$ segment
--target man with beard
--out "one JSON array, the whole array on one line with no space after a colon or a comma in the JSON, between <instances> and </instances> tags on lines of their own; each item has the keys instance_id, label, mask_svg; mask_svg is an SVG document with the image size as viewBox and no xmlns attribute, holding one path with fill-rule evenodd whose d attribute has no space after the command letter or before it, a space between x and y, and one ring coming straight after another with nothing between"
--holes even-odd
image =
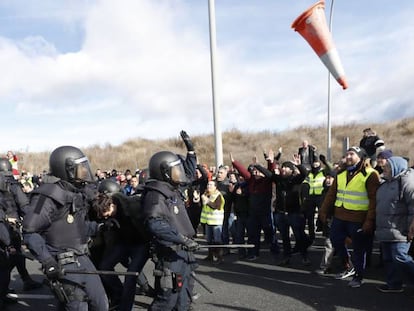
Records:
<instances>
[{"instance_id":1,"label":"man with beard","mask_svg":"<svg viewBox=\"0 0 414 311\"><path fill-rule=\"evenodd\" d=\"M327 215L331 214L333 209L333 218L331 226L330 237L334 248L338 256L342 258L345 270L337 276L339 280L355 274L353 278L348 285L354 288L360 287L362 283L366 256L372 242L375 223L376 203L376 192L380 183L379 174L365 161L367 155L364 149L356 146L353 146L347 150L345 157L345 169L338 173L323 202L320 214L321 221L325 223L327 219ZM353 271L345 243L346 238L352 239L353 251L352 261L355 271Z\"/></svg>"}]
</instances>

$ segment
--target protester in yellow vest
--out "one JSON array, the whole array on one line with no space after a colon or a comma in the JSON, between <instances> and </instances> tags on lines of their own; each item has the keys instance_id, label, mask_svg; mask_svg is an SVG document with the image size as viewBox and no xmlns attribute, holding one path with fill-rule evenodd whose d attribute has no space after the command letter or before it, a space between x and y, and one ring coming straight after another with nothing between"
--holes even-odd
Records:
<instances>
[{"instance_id":1,"label":"protester in yellow vest","mask_svg":"<svg viewBox=\"0 0 414 311\"><path fill-rule=\"evenodd\" d=\"M321 165L321 161L317 160L312 163L311 168L304 182L304 186L307 191L303 200L302 205L302 210L305 217L305 220L308 227L309 237L313 243L315 239L315 215L316 211L320 208L322 200L322 196L323 186L325 178L325 172ZM331 170L328 167L327 170Z\"/></svg>"},{"instance_id":2,"label":"protester in yellow vest","mask_svg":"<svg viewBox=\"0 0 414 311\"><path fill-rule=\"evenodd\" d=\"M206 225L205 233L206 231L206 240L208 244L222 244L222 228L224 217L224 207L225 201L223 196L219 190L217 189L217 185L216 181L209 181L207 184L207 188L205 192L201 197L202 203L202 208L200 220L200 224L201 223ZM219 249L213 249L209 248L208 255L205 259L218 263L222 261L223 252L221 248Z\"/></svg>"},{"instance_id":3,"label":"protester in yellow vest","mask_svg":"<svg viewBox=\"0 0 414 311\"><path fill-rule=\"evenodd\" d=\"M354 278L349 282L349 286L355 288L360 287L362 283L365 266L365 258L372 245L375 221L376 205L376 192L380 183L379 173L369 165L368 161L364 161L367 157L366 151L362 148L355 146L348 149L345 156L346 167L343 171L339 172L328 192L322 204L320 215L321 221L326 222L327 218L333 214L330 236L333 246L338 256L342 258L344 262L345 270L337 275L337 279L342 279L354 275ZM349 255L345 243L346 238L351 238L353 246L352 267L349 261Z\"/></svg>"}]
</instances>

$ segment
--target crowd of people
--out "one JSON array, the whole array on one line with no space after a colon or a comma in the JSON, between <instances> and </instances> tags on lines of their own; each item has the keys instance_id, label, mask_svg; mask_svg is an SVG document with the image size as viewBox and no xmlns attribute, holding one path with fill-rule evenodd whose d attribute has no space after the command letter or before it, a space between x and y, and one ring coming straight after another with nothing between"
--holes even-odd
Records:
<instances>
[{"instance_id":1,"label":"crowd of people","mask_svg":"<svg viewBox=\"0 0 414 311\"><path fill-rule=\"evenodd\" d=\"M282 160L282 149L265 151L262 162L254 156L251 164L243 164L230 153L230 166L222 165L215 170L198 162L193 142L185 131L179 132L188 152L185 156L166 151L156 152L150 159L147 168L133 172L129 170L104 172L99 169L92 175L87 157L77 147L63 146L52 151L49 161L50 171L35 180L24 174L16 176L17 158L10 152L0 163L1 208L0 213L0 309L14 302L8 297L11 268L17 267L27 290L39 287L24 270L25 248L41 263L47 280L61 307L70 310L132 310L137 285L144 294L154 298L149 310L189 310L199 294L194 291L195 271L198 265L193 252L201 247L196 240L202 233L208 248L208 254L203 260L219 265L225 260L229 244L238 244L238 259L253 261L259 259L262 245L267 244L280 265L291 265L291 257L298 252L305 267L311 264L308 254L319 230L324 238L324 251L317 273L323 275L334 273L337 279L351 278L348 285L356 289L363 284L365 268L369 261L375 239L380 242L385 283L377 287L383 293L403 291L406 278L414 283L414 263L411 244L414 234L414 173L407 158L395 156L373 130L365 129L359 145L349 147L341 160L333 164L305 139L291 159ZM155 283L151 285L142 270L149 259L154 262ZM333 271L333 256L341 259L341 270ZM119 263L126 268L125 274L114 270ZM82 270L96 273L85 274L75 272ZM118 277L123 274L124 282Z\"/></svg>"}]
</instances>

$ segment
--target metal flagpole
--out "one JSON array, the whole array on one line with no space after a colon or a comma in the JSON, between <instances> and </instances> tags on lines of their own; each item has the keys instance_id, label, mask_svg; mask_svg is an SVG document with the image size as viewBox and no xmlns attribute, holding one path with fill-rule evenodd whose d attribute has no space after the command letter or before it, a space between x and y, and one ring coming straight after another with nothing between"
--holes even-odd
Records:
<instances>
[{"instance_id":1,"label":"metal flagpole","mask_svg":"<svg viewBox=\"0 0 414 311\"><path fill-rule=\"evenodd\" d=\"M218 98L217 75L215 62L216 56L216 38L215 15L215 4L214 0L208 0L209 8L209 23L210 45L211 70L212 88L213 112L214 129L215 145L215 152L216 168L223 164L222 137L221 127L221 123L220 106Z\"/></svg>"},{"instance_id":2,"label":"metal flagpole","mask_svg":"<svg viewBox=\"0 0 414 311\"><path fill-rule=\"evenodd\" d=\"M328 97L327 118L327 158L330 163L332 159L332 144L331 139L332 141L331 134L331 74L328 69ZM334 5L334 1L336 0L331 0L330 14L329 19L329 30L332 34L333 11Z\"/></svg>"}]
</instances>

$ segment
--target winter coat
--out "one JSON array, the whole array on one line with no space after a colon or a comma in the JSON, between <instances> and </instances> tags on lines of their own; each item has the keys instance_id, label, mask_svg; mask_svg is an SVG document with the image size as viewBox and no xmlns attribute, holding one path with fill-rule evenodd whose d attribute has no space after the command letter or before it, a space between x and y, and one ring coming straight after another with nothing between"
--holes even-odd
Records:
<instances>
[{"instance_id":1,"label":"winter coat","mask_svg":"<svg viewBox=\"0 0 414 311\"><path fill-rule=\"evenodd\" d=\"M377 239L382 242L407 242L408 229L414 217L414 170L408 167L401 157L392 157L387 160L392 162L392 178L383 182L377 190L376 199L376 229L375 234Z\"/></svg>"}]
</instances>

